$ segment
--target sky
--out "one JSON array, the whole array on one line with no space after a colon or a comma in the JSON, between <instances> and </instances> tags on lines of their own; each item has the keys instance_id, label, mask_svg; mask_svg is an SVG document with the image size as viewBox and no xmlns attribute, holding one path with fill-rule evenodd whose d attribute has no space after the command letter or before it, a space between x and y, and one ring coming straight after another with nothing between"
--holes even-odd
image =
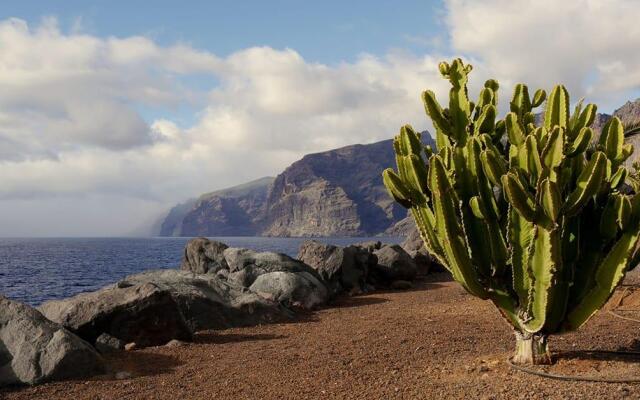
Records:
<instances>
[{"instance_id":1,"label":"sky","mask_svg":"<svg viewBox=\"0 0 640 400\"><path fill-rule=\"evenodd\" d=\"M305 154L357 143L368 143L392 137L401 125L409 123L418 129L431 129L419 99L421 91L432 88L443 101L449 89L437 70L438 61L460 57L474 65L469 89L473 96L488 77L501 82L501 106L504 111L513 84L521 82L548 89L558 82L567 85L574 101L582 97L599 105L599 111L609 112L640 95L640 26L636 20L640 12L640 2L629 0L516 1L512 0L376 1L161 1L6 1L0 11L0 236L119 236L143 233L174 204L200 194L277 173Z\"/></svg>"}]
</instances>

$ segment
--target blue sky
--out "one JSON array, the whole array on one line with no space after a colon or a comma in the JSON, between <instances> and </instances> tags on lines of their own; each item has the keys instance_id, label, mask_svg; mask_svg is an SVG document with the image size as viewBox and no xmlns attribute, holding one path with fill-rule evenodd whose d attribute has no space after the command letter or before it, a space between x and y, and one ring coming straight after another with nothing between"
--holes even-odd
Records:
<instances>
[{"instance_id":1,"label":"blue sky","mask_svg":"<svg viewBox=\"0 0 640 400\"><path fill-rule=\"evenodd\" d=\"M0 11L0 19L16 17L23 19L33 26L48 17L56 18L61 30L67 32L77 31L100 37L118 37L145 36L164 46L181 43L224 57L240 49L258 46L268 46L278 49L293 48L308 61L332 65L356 60L362 53L383 55L390 51L410 52L418 54L445 47L447 38L443 19L445 5L440 1L327 1L317 2L284 0L262 1L187 1L179 3L165 0L151 1L85 1L79 0L42 2L44 1L7 1ZM169 116L182 126L191 125L198 117L198 110L186 104L169 108L132 104L148 124L158 118ZM214 77L203 73L179 77L181 84L194 88L214 88L218 82Z\"/></svg>"},{"instance_id":2,"label":"blue sky","mask_svg":"<svg viewBox=\"0 0 640 400\"><path fill-rule=\"evenodd\" d=\"M44 16L56 16L64 30L79 26L85 32L103 37L112 36L124 37L138 35L147 36L164 45L182 42L224 56L240 49L256 46L270 46L276 48L294 48L308 60L331 64L346 61L353 61L360 53L383 54L393 48L416 52L428 51L433 45L431 39L440 35L446 40L446 31L441 18L444 13L444 5L439 1L381 1L377 0L329 1L294 1L290 0L250 1L186 1L180 2L163 0L145 1L139 0L121 1L3 1L0 18L19 17L34 25Z\"/></svg>"}]
</instances>

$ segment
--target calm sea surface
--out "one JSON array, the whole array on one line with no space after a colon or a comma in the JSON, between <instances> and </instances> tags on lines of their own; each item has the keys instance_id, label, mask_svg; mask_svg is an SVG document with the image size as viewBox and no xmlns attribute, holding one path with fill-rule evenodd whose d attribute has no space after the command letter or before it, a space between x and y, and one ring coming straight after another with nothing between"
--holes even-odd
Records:
<instances>
[{"instance_id":1,"label":"calm sea surface","mask_svg":"<svg viewBox=\"0 0 640 400\"><path fill-rule=\"evenodd\" d=\"M0 294L35 306L46 300L64 298L83 292L95 290L108 284L113 283L128 275L151 269L177 268L181 261L184 245L190 238L26 238L4 239L0 240ZM303 238L225 237L212 238L219 240L233 247L245 247L260 251L276 251L295 257ZM379 240L389 243L397 243L400 239L394 237L358 238L317 238L316 240L341 246L369 240Z\"/></svg>"}]
</instances>

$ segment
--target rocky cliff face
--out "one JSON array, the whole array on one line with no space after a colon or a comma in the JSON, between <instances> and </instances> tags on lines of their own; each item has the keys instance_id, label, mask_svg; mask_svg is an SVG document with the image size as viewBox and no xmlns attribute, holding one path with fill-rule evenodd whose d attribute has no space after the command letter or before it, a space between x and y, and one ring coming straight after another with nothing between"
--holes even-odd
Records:
<instances>
[{"instance_id":1,"label":"rocky cliff face","mask_svg":"<svg viewBox=\"0 0 640 400\"><path fill-rule=\"evenodd\" d=\"M381 171L385 168L394 166L395 162L391 139L371 144L349 146L334 150L307 155L287 168L275 178L266 178L236 187L202 195L198 200L190 200L173 208L163 222L160 234L164 236L212 236L235 235L296 236L341 236L374 235L383 233L407 215L405 210L393 201L387 194L381 180ZM434 145L431 137L425 132L424 143Z\"/></svg>"},{"instance_id":2,"label":"rocky cliff face","mask_svg":"<svg viewBox=\"0 0 640 400\"><path fill-rule=\"evenodd\" d=\"M387 194L382 184L381 171L395 163L391 141L388 140L368 145L354 145L331 151L308 155L293 164L277 177L270 190L267 201L263 234L274 236L322 236L345 235L370 235L382 232L406 215L406 211L396 204Z\"/></svg>"},{"instance_id":3,"label":"rocky cliff face","mask_svg":"<svg viewBox=\"0 0 640 400\"><path fill-rule=\"evenodd\" d=\"M162 225L160 236L242 236L255 235L260 232L260 220L262 216L268 190L274 179L273 177L266 177L241 185L205 194L194 200L190 200L176 206L170 211Z\"/></svg>"}]
</instances>

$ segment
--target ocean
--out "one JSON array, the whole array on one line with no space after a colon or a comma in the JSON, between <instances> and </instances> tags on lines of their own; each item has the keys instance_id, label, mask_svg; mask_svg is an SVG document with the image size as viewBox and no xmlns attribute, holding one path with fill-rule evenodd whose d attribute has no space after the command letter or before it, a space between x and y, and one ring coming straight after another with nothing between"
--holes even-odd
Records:
<instances>
[{"instance_id":1,"label":"ocean","mask_svg":"<svg viewBox=\"0 0 640 400\"><path fill-rule=\"evenodd\" d=\"M152 269L164 269L179 268L185 244L190 238L159 238L0 238L0 295L35 306L47 300L64 298L83 292L92 291L117 281L129 275ZM211 238L219 240L232 247L244 247L259 251L276 251L296 257L300 245L306 238L228 237ZM401 239L394 237L339 237L334 238L314 238L319 241L342 246L370 240L378 240L388 243L398 243Z\"/></svg>"}]
</instances>

